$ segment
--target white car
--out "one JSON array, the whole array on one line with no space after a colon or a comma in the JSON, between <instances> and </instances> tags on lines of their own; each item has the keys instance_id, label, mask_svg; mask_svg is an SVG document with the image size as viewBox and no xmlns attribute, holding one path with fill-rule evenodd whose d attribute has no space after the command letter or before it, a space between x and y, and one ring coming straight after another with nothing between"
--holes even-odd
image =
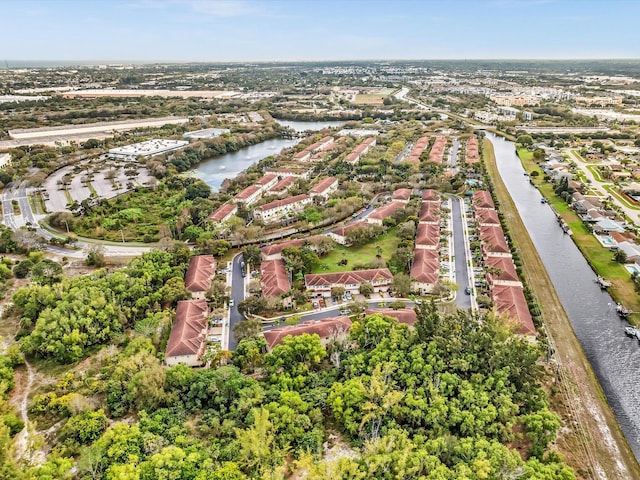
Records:
<instances>
[{"instance_id":1,"label":"white car","mask_svg":"<svg viewBox=\"0 0 640 480\"><path fill-rule=\"evenodd\" d=\"M234 299L231 299L229 302L229 306L230 308L234 307Z\"/></svg>"}]
</instances>

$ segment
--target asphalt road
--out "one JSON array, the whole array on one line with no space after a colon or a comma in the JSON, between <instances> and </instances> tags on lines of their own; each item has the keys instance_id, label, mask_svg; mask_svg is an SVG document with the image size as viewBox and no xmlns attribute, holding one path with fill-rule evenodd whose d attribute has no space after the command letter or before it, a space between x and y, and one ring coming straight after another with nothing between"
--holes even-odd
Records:
<instances>
[{"instance_id":1,"label":"asphalt road","mask_svg":"<svg viewBox=\"0 0 640 480\"><path fill-rule=\"evenodd\" d=\"M451 149L450 154L450 163L451 167L456 167L458 162L459 141L458 137L454 137L453 140Z\"/></svg>"},{"instance_id":2,"label":"asphalt road","mask_svg":"<svg viewBox=\"0 0 640 480\"><path fill-rule=\"evenodd\" d=\"M469 278L468 263L467 252L468 252L466 239L464 234L462 214L462 202L459 197L451 196L452 214L452 223L453 237L455 257L454 261L455 275L456 282L459 287L455 300L456 305L463 309L468 309L472 307L471 296L464 293L467 287L471 288L473 293L473 285L470 285Z\"/></svg>"},{"instance_id":3,"label":"asphalt road","mask_svg":"<svg viewBox=\"0 0 640 480\"><path fill-rule=\"evenodd\" d=\"M234 351L238 343L233 334L233 329L236 324L244 320L244 318L238 311L237 307L239 303L245 299L245 288L244 283L245 279L241 273L242 254L240 254L235 256L232 262L232 272L231 297L234 301L234 306L230 308L229 321L229 338L228 347L230 351Z\"/></svg>"}]
</instances>

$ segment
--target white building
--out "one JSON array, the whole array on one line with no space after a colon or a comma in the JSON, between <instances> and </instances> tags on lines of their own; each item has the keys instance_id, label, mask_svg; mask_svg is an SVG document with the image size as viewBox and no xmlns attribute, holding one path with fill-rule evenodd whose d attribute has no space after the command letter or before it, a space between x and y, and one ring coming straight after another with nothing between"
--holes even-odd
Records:
<instances>
[{"instance_id":1,"label":"white building","mask_svg":"<svg viewBox=\"0 0 640 480\"><path fill-rule=\"evenodd\" d=\"M8 153L0 153L0 169L4 168L8 165L11 165L11 155Z\"/></svg>"},{"instance_id":2,"label":"white building","mask_svg":"<svg viewBox=\"0 0 640 480\"><path fill-rule=\"evenodd\" d=\"M233 201L236 202L242 203L248 206L254 203L260 199L262 195L263 190L260 186L256 185L251 185L240 192L234 196Z\"/></svg>"},{"instance_id":3,"label":"white building","mask_svg":"<svg viewBox=\"0 0 640 480\"><path fill-rule=\"evenodd\" d=\"M264 224L273 223L295 217L304 210L306 205L311 204L312 200L310 196L304 194L291 197L281 200L277 200L258 207L254 212L254 217L262 220Z\"/></svg>"},{"instance_id":4,"label":"white building","mask_svg":"<svg viewBox=\"0 0 640 480\"><path fill-rule=\"evenodd\" d=\"M189 132L183 133L183 138L192 139L205 139L214 138L220 136L224 134L230 133L230 129L218 128L210 128Z\"/></svg>"},{"instance_id":5,"label":"white building","mask_svg":"<svg viewBox=\"0 0 640 480\"><path fill-rule=\"evenodd\" d=\"M154 139L122 147L113 148L108 151L108 157L115 159L121 159L129 161L133 161L140 157L149 157L181 149L190 143L187 141L180 140Z\"/></svg>"},{"instance_id":6,"label":"white building","mask_svg":"<svg viewBox=\"0 0 640 480\"><path fill-rule=\"evenodd\" d=\"M327 177L314 186L309 192L310 196L313 197L319 196L322 197L327 198L338 189L338 179L331 177Z\"/></svg>"}]
</instances>

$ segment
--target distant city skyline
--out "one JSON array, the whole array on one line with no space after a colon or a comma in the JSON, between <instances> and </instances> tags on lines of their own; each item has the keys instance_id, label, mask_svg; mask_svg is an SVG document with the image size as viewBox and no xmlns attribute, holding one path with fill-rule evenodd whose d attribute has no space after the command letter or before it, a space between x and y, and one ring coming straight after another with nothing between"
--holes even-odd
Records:
<instances>
[{"instance_id":1,"label":"distant city skyline","mask_svg":"<svg viewBox=\"0 0 640 480\"><path fill-rule=\"evenodd\" d=\"M636 22L640 15L640 2L631 0L368 0L94 0L0 0L4 21L0 34L0 62L24 61L95 62L166 62L311 61L397 59L582 59L640 58L640 38Z\"/></svg>"}]
</instances>

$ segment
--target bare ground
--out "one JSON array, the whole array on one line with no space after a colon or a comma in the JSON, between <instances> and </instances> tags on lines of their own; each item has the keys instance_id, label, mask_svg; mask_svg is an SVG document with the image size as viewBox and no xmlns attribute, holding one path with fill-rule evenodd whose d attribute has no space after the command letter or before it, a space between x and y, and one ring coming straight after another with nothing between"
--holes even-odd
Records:
<instances>
[{"instance_id":1,"label":"bare ground","mask_svg":"<svg viewBox=\"0 0 640 480\"><path fill-rule=\"evenodd\" d=\"M602 390L575 334L569 319L558 297L552 282L507 190L498 173L492 144L486 139L484 145L485 162L504 216L508 219L512 238L522 257L526 280L539 302L552 354L548 369L552 372L551 381L559 393L552 397L552 404L562 421L562 427L556 445L558 450L564 457L567 464L574 468L577 477L581 479L640 479L640 468L605 398Z\"/></svg>"}]
</instances>

